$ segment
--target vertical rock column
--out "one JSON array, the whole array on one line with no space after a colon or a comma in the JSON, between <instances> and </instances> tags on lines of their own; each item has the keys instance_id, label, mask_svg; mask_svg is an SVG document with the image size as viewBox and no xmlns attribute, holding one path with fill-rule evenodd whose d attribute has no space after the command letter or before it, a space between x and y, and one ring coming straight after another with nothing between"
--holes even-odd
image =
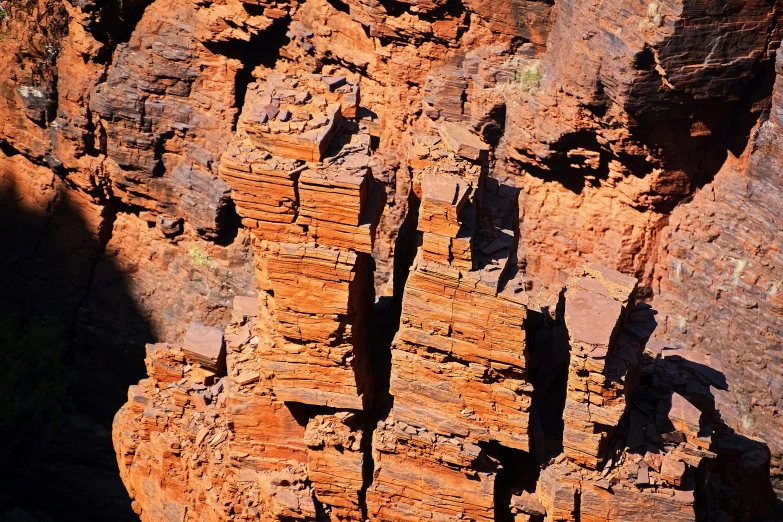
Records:
<instances>
[{"instance_id":1,"label":"vertical rock column","mask_svg":"<svg viewBox=\"0 0 783 522\"><path fill-rule=\"evenodd\" d=\"M514 198L486 179L487 147L465 127L444 123L439 136L416 136L409 164L414 173L414 186L421 199L418 227L422 242L405 288L400 329L392 347L392 370L390 390L395 399L389 417L378 425L373 442L375 479L367 495L368 515L375 521L446 519L494 520L494 495L497 464L477 443L495 441L511 448L529 450L530 444L528 425L532 388L527 379L523 322L526 316L526 297L514 280L516 264L508 262L517 245L513 228L504 231L498 218L514 208Z\"/></svg>"},{"instance_id":2,"label":"vertical rock column","mask_svg":"<svg viewBox=\"0 0 783 522\"><path fill-rule=\"evenodd\" d=\"M565 296L565 320L570 340L571 354L568 374L567 395L563 417L565 424L563 438L564 453L570 460L594 470L603 459L604 442L617 426L627 409L626 397L633 389L639 377L638 372L641 362L641 348L619 337L625 323L628 306L636 287L635 279L597 265L588 264L577 270L567 284Z\"/></svg>"},{"instance_id":3,"label":"vertical rock column","mask_svg":"<svg viewBox=\"0 0 783 522\"><path fill-rule=\"evenodd\" d=\"M243 455L240 465L279 484L283 470L293 474L292 483L306 485L324 514L335 520L361 520L360 501L367 441L363 436L361 411L370 407L373 400L370 330L373 299L372 252L376 226L383 203L381 190L372 177L369 133L343 116L355 117L359 86L340 76L273 74L264 83L250 84L236 135L221 161L220 174L232 188L238 212L254 236L257 276L262 292L257 329L258 343L246 375L238 367L232 381L242 389L235 394L237 403L229 405ZM271 511L282 517L309 516L303 489L269 495L268 505L280 505ZM328 415L313 415L321 407L338 408ZM265 491L279 491L270 485ZM283 506L287 497L291 508Z\"/></svg>"},{"instance_id":4,"label":"vertical rock column","mask_svg":"<svg viewBox=\"0 0 783 522\"><path fill-rule=\"evenodd\" d=\"M707 371L707 366L690 364L671 352L659 355L644 346L655 326L654 311L646 305L631 306L636 280L599 265L588 264L576 270L566 285L564 311L571 351L564 414L563 453L542 468L535 493L549 521L612 522L663 519L681 521L696 521L696 497L705 495L706 478L716 456L711 450L719 439L715 434L721 430L707 379L698 373ZM535 516L539 510L512 498L512 512L518 509L520 516Z\"/></svg>"},{"instance_id":5,"label":"vertical rock column","mask_svg":"<svg viewBox=\"0 0 783 522\"><path fill-rule=\"evenodd\" d=\"M300 76L271 73L265 84L251 84L236 136L221 163L220 172L231 186L240 216L254 232L258 278L265 291L259 352L263 379L279 400L343 408L364 409L372 402L368 331L363 316L372 304L372 247L379 199L369 164L369 134L360 132L356 124L343 119L343 110L354 114L359 88L342 77Z\"/></svg>"}]
</instances>

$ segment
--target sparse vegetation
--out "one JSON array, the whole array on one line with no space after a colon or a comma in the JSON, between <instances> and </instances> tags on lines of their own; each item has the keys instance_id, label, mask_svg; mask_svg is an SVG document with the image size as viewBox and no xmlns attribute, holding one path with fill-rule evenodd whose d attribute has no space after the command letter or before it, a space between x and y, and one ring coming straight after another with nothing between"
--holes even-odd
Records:
<instances>
[{"instance_id":1,"label":"sparse vegetation","mask_svg":"<svg viewBox=\"0 0 783 522\"><path fill-rule=\"evenodd\" d=\"M512 58L506 64L507 69L510 70L509 79L508 83L502 83L498 84L497 89L506 94L530 93L538 89L542 76L539 60L532 60L516 58Z\"/></svg>"},{"instance_id":2,"label":"sparse vegetation","mask_svg":"<svg viewBox=\"0 0 783 522\"><path fill-rule=\"evenodd\" d=\"M743 271L746 267L749 261L742 259L736 261L737 265L736 266L732 276L732 286L738 286L740 282L741 275Z\"/></svg>"},{"instance_id":3,"label":"sparse vegetation","mask_svg":"<svg viewBox=\"0 0 783 522\"><path fill-rule=\"evenodd\" d=\"M515 80L519 85L521 90L525 92L529 92L537 89L542 77L540 69L540 64L539 60L533 60L533 61L520 69L517 73Z\"/></svg>"},{"instance_id":4,"label":"sparse vegetation","mask_svg":"<svg viewBox=\"0 0 783 522\"><path fill-rule=\"evenodd\" d=\"M774 297L779 292L780 288L783 283L783 279L781 279L773 282L768 292L769 297Z\"/></svg>"},{"instance_id":5,"label":"sparse vegetation","mask_svg":"<svg viewBox=\"0 0 783 522\"><path fill-rule=\"evenodd\" d=\"M659 0L653 0L648 6L648 15L649 17L653 17L660 16L661 1Z\"/></svg>"},{"instance_id":6,"label":"sparse vegetation","mask_svg":"<svg viewBox=\"0 0 783 522\"><path fill-rule=\"evenodd\" d=\"M743 427L747 430L751 429L755 423L752 413L752 404L748 397L736 390L734 393L735 400L740 410Z\"/></svg>"},{"instance_id":7,"label":"sparse vegetation","mask_svg":"<svg viewBox=\"0 0 783 522\"><path fill-rule=\"evenodd\" d=\"M677 330L681 333L685 334L688 330L688 320L686 317L680 316L678 322L677 326Z\"/></svg>"},{"instance_id":8,"label":"sparse vegetation","mask_svg":"<svg viewBox=\"0 0 783 522\"><path fill-rule=\"evenodd\" d=\"M210 265L211 260L209 255L197 247L191 247L189 252L193 265L198 266L206 266Z\"/></svg>"},{"instance_id":9,"label":"sparse vegetation","mask_svg":"<svg viewBox=\"0 0 783 522\"><path fill-rule=\"evenodd\" d=\"M3 3L0 3L0 24L9 17L9 13L7 9L5 7ZM1 43L5 41L5 33L0 33L0 43Z\"/></svg>"},{"instance_id":10,"label":"sparse vegetation","mask_svg":"<svg viewBox=\"0 0 783 522\"><path fill-rule=\"evenodd\" d=\"M662 2L659 0L654 0L648 4L647 15L640 23L640 29L644 30L661 27L663 21L663 17L661 12Z\"/></svg>"}]
</instances>

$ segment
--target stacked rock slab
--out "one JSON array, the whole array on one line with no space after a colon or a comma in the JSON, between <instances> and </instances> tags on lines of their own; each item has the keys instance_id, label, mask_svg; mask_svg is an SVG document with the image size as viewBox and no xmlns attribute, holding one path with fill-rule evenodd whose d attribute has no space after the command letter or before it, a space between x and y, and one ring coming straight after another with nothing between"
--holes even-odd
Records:
<instances>
[{"instance_id":1,"label":"stacked rock slab","mask_svg":"<svg viewBox=\"0 0 783 522\"><path fill-rule=\"evenodd\" d=\"M619 423L627 408L626 397L634 388L641 362L641 348L620 335L624 325L628 307L636 287L635 279L597 265L588 264L575 271L565 289L565 319L571 351L567 385L567 395L563 418L565 424L563 438L564 454L574 462L594 470L602 461L605 442Z\"/></svg>"},{"instance_id":2,"label":"stacked rock slab","mask_svg":"<svg viewBox=\"0 0 783 522\"><path fill-rule=\"evenodd\" d=\"M479 446L470 442L465 437L444 435L420 426L390 419L379 422L373 436L373 451L375 466L374 481L367 493L368 513L370 520L389 521L453 520L494 521L494 496L497 462L487 456Z\"/></svg>"},{"instance_id":3,"label":"stacked rock slab","mask_svg":"<svg viewBox=\"0 0 783 522\"><path fill-rule=\"evenodd\" d=\"M610 458L594 470L567 457L568 452L551 461L542 469L536 488L536 496L546 514L545 521L629 522L658 520L697 521L696 501L700 498L703 506L710 502L709 512L703 507L702 511L709 520L730 520L729 512L736 512L737 497L744 495L756 496L757 512L746 512L747 519L760 519L771 515L763 511L768 502L769 451L759 442L737 436L723 424L715 407L712 387L721 387L721 374L697 360L691 360L692 352L653 347L645 349L640 383L632 406L627 409L622 428L609 436ZM650 309L638 305L617 337L640 353L645 339L650 335ZM743 470L749 484L768 484L753 490L733 483L736 493L718 491L718 501L708 500L721 480L711 471L729 456L730 465ZM530 517L540 514L537 507L524 515Z\"/></svg>"},{"instance_id":4,"label":"stacked rock slab","mask_svg":"<svg viewBox=\"0 0 783 522\"><path fill-rule=\"evenodd\" d=\"M261 378L278 400L349 409L364 409L373 402L367 325L371 322L362 318L373 302L371 255L378 214L382 206L381 190L373 181L370 162L370 135L344 116L355 117L359 86L342 76L272 73L264 82L250 85L236 135L221 161L220 174L232 188L238 212L254 235L258 279L266 294L262 305Z\"/></svg>"},{"instance_id":5,"label":"stacked rock slab","mask_svg":"<svg viewBox=\"0 0 783 522\"><path fill-rule=\"evenodd\" d=\"M315 507L307 478L307 453L303 440L304 430L295 417L296 410L276 401L252 376L258 339L249 335L249 329L254 327L254 317L249 324L227 328L227 351L221 351L228 376L221 377L201 366L202 360L191 356L187 345L165 344L148 345L146 362L149 377L129 388L129 401L115 416L113 439L123 480L132 498L134 509L143 521L189 521L256 520L262 512L265 520L302 520L315 517ZM206 339L223 338L222 332L199 325L187 334L188 341L192 341L196 332Z\"/></svg>"},{"instance_id":6,"label":"stacked rock slab","mask_svg":"<svg viewBox=\"0 0 783 522\"><path fill-rule=\"evenodd\" d=\"M344 412L310 416L302 405L281 402L260 378L259 367L260 354L257 318L244 310L226 330L224 377L203 369L199 360L191 356L184 344L152 344L147 347L147 370L150 377L129 388L127 404L118 412L114 424L114 440L122 478L134 501L133 506L143 522L253 520L274 521L315 520L319 512L324 516L318 520L362 521L361 499L368 439L364 439L362 413ZM206 338L219 334L222 344L222 333L214 328Z\"/></svg>"},{"instance_id":7,"label":"stacked rock slab","mask_svg":"<svg viewBox=\"0 0 783 522\"><path fill-rule=\"evenodd\" d=\"M727 513L738 513L739 496L758 496L757 500L746 505L769 506L769 452L759 442L739 437L724 425L715 406L712 388L724 389L725 383L721 373L689 352L645 345L656 326L655 311L645 304L630 305L636 281L600 266L588 264L575 271L565 288L564 316L572 348L564 412L563 453L543 465L535 490L536 503L527 492L511 496L511 511L518 521L540 520L553 521L630 522L660 520L695 521L699 511L710 520L732 519ZM746 483L757 485L757 491L732 481L731 487L741 490L734 494L719 489L721 478L712 468L738 467L746 470ZM770 516L762 507L742 513L748 519ZM719 499L710 499L717 492Z\"/></svg>"},{"instance_id":8,"label":"stacked rock slab","mask_svg":"<svg viewBox=\"0 0 783 522\"><path fill-rule=\"evenodd\" d=\"M355 117L359 86L340 76L294 75L283 73L270 74L265 83L250 85L236 135L222 159L220 175L230 184L242 222L253 232L257 274L262 291L257 328L258 340L249 369L233 378L234 383L248 383L255 392L234 394L240 401L229 410L237 427L236 439L243 441L241 465L271 481L267 491L287 485L275 495L267 495L269 520L313 519L316 507L329 520L361 520L360 495L363 485L364 455L368 445L362 439L361 416L349 411L370 408L373 398L369 346L373 290L371 253L382 200L382 189L375 184L371 170L369 132L348 118ZM343 409L329 415L310 415L301 405ZM292 473L293 483L279 474Z\"/></svg>"},{"instance_id":9,"label":"stacked rock slab","mask_svg":"<svg viewBox=\"0 0 783 522\"><path fill-rule=\"evenodd\" d=\"M425 372L437 370L437 357L424 361L422 394L440 393L424 400L397 375L391 389L397 394L389 417L377 423L372 438L374 473L369 474L368 435L363 427L365 412L306 407L301 404L280 401L262 374L264 317L257 317L249 298L235 300L234 321L224 332L193 323L181 344L148 344L146 363L149 377L130 387L127 402L115 417L113 438L122 477L142 522L253 520L271 521L320 520L348 521L495 520L510 512L516 522L542 521L645 522L653 520L696 521L697 505L709 505L708 520L755 519L772 519L769 480L770 453L763 443L737 436L721 422L711 389L726 387L722 375L692 353L644 343L654 328L654 311L646 305L636 305L614 335L613 356L645 352L639 380L631 376L636 369L629 362L625 384L638 383L633 403L626 402L620 425L605 434L603 460L593 470L565 452L543 464L536 482L519 491L507 479L531 471L494 458L491 441L503 442L454 420L449 404L460 399L464 389L483 386L478 371L455 390L447 372L439 376L446 386L436 388ZM568 291L591 286L578 278L601 274L604 282L619 281L619 275L595 266L586 266L569 282ZM617 398L617 379L604 382L605 396ZM413 418L428 410L445 412L437 416ZM590 390L600 396L600 385Z\"/></svg>"},{"instance_id":10,"label":"stacked rock slab","mask_svg":"<svg viewBox=\"0 0 783 522\"><path fill-rule=\"evenodd\" d=\"M316 497L324 505L326 513L332 520L348 520L363 521L361 503L363 494L365 455L369 441L363 438L363 419L361 415L351 412L339 412L332 415L317 415L310 419L305 432L304 441L308 448L308 458L307 463L308 475Z\"/></svg>"},{"instance_id":11,"label":"stacked rock slab","mask_svg":"<svg viewBox=\"0 0 783 522\"><path fill-rule=\"evenodd\" d=\"M532 388L526 379L524 320L526 316L526 300L512 280L514 271L509 259L517 244L512 230L504 230L481 210L487 193L501 200L497 184L486 184L486 146L465 127L450 125L441 129L441 136L416 136L409 164L421 202L418 226L422 243L405 287L400 328L392 347L392 368L390 390L395 399L388 419L380 423L374 438L375 481L367 494L368 514L372 520L415 520L465 517L470 520L494 520L494 495L496 467L477 443L495 441L512 448L529 450L528 424ZM506 207L513 208L510 196Z\"/></svg>"}]
</instances>

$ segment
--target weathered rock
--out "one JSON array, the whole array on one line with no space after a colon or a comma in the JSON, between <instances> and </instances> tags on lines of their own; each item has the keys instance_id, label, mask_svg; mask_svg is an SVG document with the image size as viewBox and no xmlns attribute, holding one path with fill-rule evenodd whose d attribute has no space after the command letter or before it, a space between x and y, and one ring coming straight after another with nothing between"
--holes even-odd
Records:
<instances>
[{"instance_id":1,"label":"weathered rock","mask_svg":"<svg viewBox=\"0 0 783 522\"><path fill-rule=\"evenodd\" d=\"M574 272L566 287L564 317L571 349L564 417L563 445L566 456L584 466L595 468L602 460L606 438L620 422L627 409L627 398L635 388L639 375L638 371L641 362L642 346L632 335L621 334L628 304L637 285L634 279L597 265L587 265ZM646 338L650 334L638 336Z\"/></svg>"},{"instance_id":2,"label":"weathered rock","mask_svg":"<svg viewBox=\"0 0 783 522\"><path fill-rule=\"evenodd\" d=\"M494 521L494 488L496 471L495 464L484 456L481 448L458 437L451 438L401 422L380 421L374 433L373 444L373 459L375 466L373 485L366 494L369 520L385 521L435 519L458 519L462 517L477 521Z\"/></svg>"},{"instance_id":3,"label":"weathered rock","mask_svg":"<svg viewBox=\"0 0 783 522\"><path fill-rule=\"evenodd\" d=\"M225 361L225 346L223 337L223 333L220 329L203 325L199 323L191 323L188 327L183 343L183 353L186 359L192 364L197 364L209 370L216 372L221 371Z\"/></svg>"},{"instance_id":4,"label":"weathered rock","mask_svg":"<svg viewBox=\"0 0 783 522\"><path fill-rule=\"evenodd\" d=\"M33 210L40 218L6 225L9 302L25 312L51 307L63 323L81 411L118 400L140 375L143 345L147 345L147 378L131 387L113 428L121 473L141 520L527 520L772 519L768 453L761 442L735 434L721 422L713 392L732 427L770 439L780 468L777 246L779 89L771 91L772 55L782 35L779 5L768 1L653 2L518 0L498 4L482 0L249 2L5 0L0 15L0 175L5 217ZM188 323L226 329L225 344L205 351L183 336ZM657 325L654 310L633 300L653 298L662 311L657 335L677 345L644 344ZM80 501L97 510L93 490Z\"/></svg>"},{"instance_id":5,"label":"weathered rock","mask_svg":"<svg viewBox=\"0 0 783 522\"><path fill-rule=\"evenodd\" d=\"M268 299L271 315L267 328L277 330L260 347L264 372L276 394L282 400L324 405L340 408L365 408L372 403L371 353L365 321L368 299L372 296L366 255L310 245L298 245L286 243L272 243L257 251L263 288L275 297Z\"/></svg>"},{"instance_id":6,"label":"weathered rock","mask_svg":"<svg viewBox=\"0 0 783 522\"><path fill-rule=\"evenodd\" d=\"M368 445L363 436L363 430L359 426L362 419L353 413L341 412L334 415L313 417L308 423L304 438L307 447L308 459L307 466L309 479L313 485L315 497L325 507L330 520L362 521L362 500L364 481L365 453Z\"/></svg>"},{"instance_id":7,"label":"weathered rock","mask_svg":"<svg viewBox=\"0 0 783 522\"><path fill-rule=\"evenodd\" d=\"M473 161L485 161L488 157L489 147L484 143L466 127L459 124L445 122L440 125L440 134L442 138L451 150L457 155Z\"/></svg>"},{"instance_id":8,"label":"weathered rock","mask_svg":"<svg viewBox=\"0 0 783 522\"><path fill-rule=\"evenodd\" d=\"M764 438L772 449L774 475L783 474L783 432L780 428L780 414L783 397L780 392L781 360L777 355L783 332L779 268L783 260L778 246L780 242L780 190L779 113L782 101L781 70L783 59L778 52L775 70L776 81L769 118L753 133L753 141L740 158L731 156L711 183L702 188L690 203L673 210L668 226L662 232L655 272L655 306L660 312L660 326L654 335L672 347L687 349L695 363L721 369L725 376L715 398L728 424L744 435ZM777 479L778 491L783 484Z\"/></svg>"}]
</instances>

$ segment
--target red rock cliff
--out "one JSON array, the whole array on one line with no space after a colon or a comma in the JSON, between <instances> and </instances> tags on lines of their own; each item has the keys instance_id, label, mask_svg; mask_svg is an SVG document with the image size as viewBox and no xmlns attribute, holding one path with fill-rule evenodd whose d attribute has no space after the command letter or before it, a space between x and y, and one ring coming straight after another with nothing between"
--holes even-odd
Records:
<instances>
[{"instance_id":1,"label":"red rock cliff","mask_svg":"<svg viewBox=\"0 0 783 522\"><path fill-rule=\"evenodd\" d=\"M0 310L55 317L62 330L71 419L83 415L105 427L116 410L111 432L121 479L141 520L635 520L774 519L773 484L783 491L781 320L779 137L781 6L776 0L696 1L476 0L137 1L3 0L0 16L0 192L5 254L0 266L9 277ZM75 517L94 517L94 505L80 501L92 488L89 477L67 495ZM88 460L87 444L74 437L74 460Z\"/></svg>"}]
</instances>

